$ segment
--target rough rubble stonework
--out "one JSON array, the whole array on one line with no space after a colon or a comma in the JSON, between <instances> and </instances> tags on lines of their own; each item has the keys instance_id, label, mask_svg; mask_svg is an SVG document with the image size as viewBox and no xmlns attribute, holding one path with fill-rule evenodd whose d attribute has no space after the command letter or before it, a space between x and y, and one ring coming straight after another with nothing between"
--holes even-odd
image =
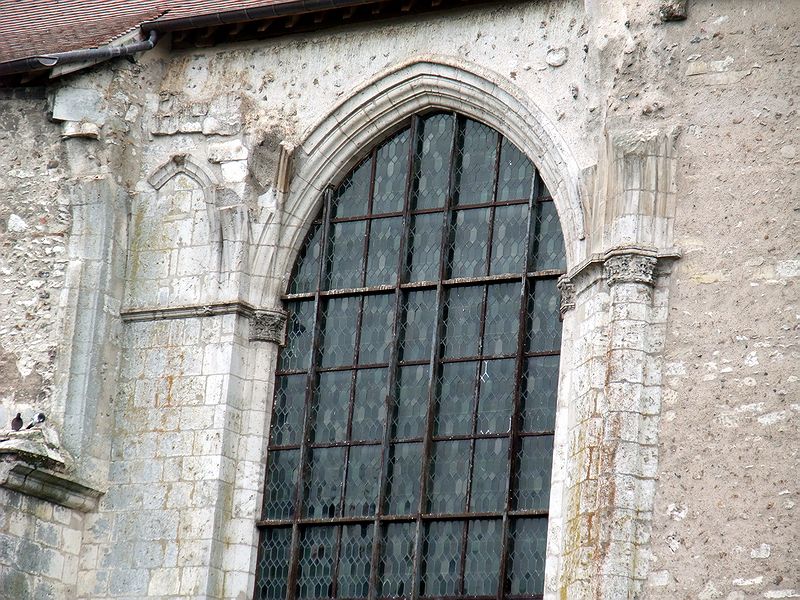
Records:
<instances>
[{"instance_id":1,"label":"rough rubble stonework","mask_svg":"<svg viewBox=\"0 0 800 600\"><path fill-rule=\"evenodd\" d=\"M756 7L748 0L701 2L556 0L490 5L201 49L170 51L166 42L132 60L116 60L55 80L44 88L0 89L0 598L11 598L247 598L252 595L273 373L284 322L279 296L323 188L352 167L360 151L406 115L432 106L459 110L498 129L533 158L556 200L568 250L568 274L560 281L564 322L545 594L547 599L730 600L800 597L798 498L800 391L798 120L798 16L793 0ZM64 460L46 463L19 453L19 437L4 436L4 427L18 411L29 421L37 410L47 413L47 435Z\"/></svg>"}]
</instances>

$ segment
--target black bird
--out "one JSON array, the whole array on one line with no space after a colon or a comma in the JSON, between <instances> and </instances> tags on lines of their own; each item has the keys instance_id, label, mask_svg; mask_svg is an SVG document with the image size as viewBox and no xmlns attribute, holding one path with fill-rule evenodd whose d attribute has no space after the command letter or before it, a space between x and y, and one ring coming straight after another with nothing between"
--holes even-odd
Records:
<instances>
[{"instance_id":1,"label":"black bird","mask_svg":"<svg viewBox=\"0 0 800 600\"><path fill-rule=\"evenodd\" d=\"M17 413L16 417L12 419L11 423L11 427L13 431L19 431L21 428L23 424L23 420L21 417L21 413Z\"/></svg>"},{"instance_id":2,"label":"black bird","mask_svg":"<svg viewBox=\"0 0 800 600\"><path fill-rule=\"evenodd\" d=\"M27 425L26 429L30 429L39 424L43 423L46 419L44 413L38 412L34 417L32 421Z\"/></svg>"}]
</instances>

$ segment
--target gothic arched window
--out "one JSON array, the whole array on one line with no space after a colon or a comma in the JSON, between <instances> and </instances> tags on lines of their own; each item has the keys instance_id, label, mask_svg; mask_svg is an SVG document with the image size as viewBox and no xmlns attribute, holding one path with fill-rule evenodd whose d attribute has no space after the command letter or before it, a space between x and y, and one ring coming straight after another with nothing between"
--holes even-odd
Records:
<instances>
[{"instance_id":1,"label":"gothic arched window","mask_svg":"<svg viewBox=\"0 0 800 600\"><path fill-rule=\"evenodd\" d=\"M555 283L565 266L563 241L555 207L530 160L496 130L452 112L419 115L375 148L333 189L326 191L322 211L312 224L284 298L289 314L286 345L280 355L274 397L256 579L256 599L469 597L538 598L542 595L560 341L559 296Z\"/></svg>"}]
</instances>

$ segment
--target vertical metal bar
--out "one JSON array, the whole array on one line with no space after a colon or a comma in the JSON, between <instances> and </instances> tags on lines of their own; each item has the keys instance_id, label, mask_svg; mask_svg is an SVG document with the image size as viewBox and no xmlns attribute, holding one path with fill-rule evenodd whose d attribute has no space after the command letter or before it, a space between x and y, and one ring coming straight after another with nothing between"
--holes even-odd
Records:
<instances>
[{"instance_id":1,"label":"vertical metal bar","mask_svg":"<svg viewBox=\"0 0 800 600\"><path fill-rule=\"evenodd\" d=\"M303 432L300 451L300 468L295 493L289 570L287 580L287 600L294 600L296 596L297 579L299 575L299 552L300 530L298 522L301 515L303 491L304 484L308 469L308 456L312 425L311 418L314 399L314 389L316 385L316 370L320 355L320 348L322 304L320 294L326 272L329 249L330 209L332 190L328 187L324 192L324 197L320 259L317 278L317 288L314 295L314 319L312 339L312 353L306 385L303 418Z\"/></svg>"},{"instance_id":2,"label":"vertical metal bar","mask_svg":"<svg viewBox=\"0 0 800 600\"><path fill-rule=\"evenodd\" d=\"M416 115L411 120L409 135L408 162L404 195L403 222L403 231L401 235L396 282L394 291L395 297L395 315L387 378L387 393L385 399L385 416L379 480L379 489L375 517L373 523L373 542L371 550L371 558L368 600L375 600L378 594L380 553L381 549L381 518L388 488L387 481L391 434L391 423L394 406L400 346L400 328L404 318L403 293L400 285L406 279L406 250L410 233L410 215L411 191L415 174L415 151L420 121Z\"/></svg>"},{"instance_id":3,"label":"vertical metal bar","mask_svg":"<svg viewBox=\"0 0 800 600\"><path fill-rule=\"evenodd\" d=\"M519 434L521 423L521 400L522 376L525 366L525 352L528 290L530 283L526 275L522 279L520 298L518 324L518 338L513 401L513 407L508 456L508 475L506 483L506 500L503 516L502 546L503 550L501 557L498 587L497 592L497 599L501 600L504 596L508 574L510 523L508 514L512 507L512 496L515 483L515 476L516 458L519 441ZM539 182L538 171L534 168L533 180L528 205L527 230L525 248L524 275L529 271L532 254L530 250L534 227L537 220L534 215L535 201L539 194Z\"/></svg>"}]
</instances>

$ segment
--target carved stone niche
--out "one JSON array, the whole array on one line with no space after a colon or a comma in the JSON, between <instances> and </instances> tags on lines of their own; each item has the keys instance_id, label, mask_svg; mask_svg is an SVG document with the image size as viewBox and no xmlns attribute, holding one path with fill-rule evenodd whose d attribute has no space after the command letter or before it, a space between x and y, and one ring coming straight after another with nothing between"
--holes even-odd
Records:
<instances>
[{"instance_id":1,"label":"carved stone niche","mask_svg":"<svg viewBox=\"0 0 800 600\"><path fill-rule=\"evenodd\" d=\"M272 342L283 346L285 342L285 329L287 317L286 312L275 310L265 311L256 311L251 320L250 341L261 341Z\"/></svg>"}]
</instances>

